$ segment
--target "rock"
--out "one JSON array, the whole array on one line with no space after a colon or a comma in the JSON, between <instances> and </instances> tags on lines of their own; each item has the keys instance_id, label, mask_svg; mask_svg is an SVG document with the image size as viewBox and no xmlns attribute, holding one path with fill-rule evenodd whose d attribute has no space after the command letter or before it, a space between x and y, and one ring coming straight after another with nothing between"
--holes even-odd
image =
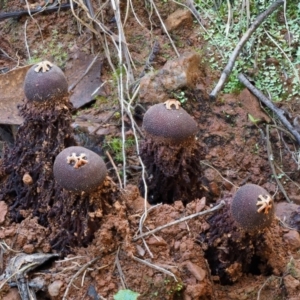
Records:
<instances>
[{"instance_id":1,"label":"rock","mask_svg":"<svg viewBox=\"0 0 300 300\"><path fill-rule=\"evenodd\" d=\"M191 262L192 261L188 261L184 263L185 266L188 270L199 282L203 281L206 276L206 271L197 265Z\"/></svg>"},{"instance_id":2,"label":"rock","mask_svg":"<svg viewBox=\"0 0 300 300\"><path fill-rule=\"evenodd\" d=\"M162 238L157 236L155 237L151 237L147 240L147 244L155 246L167 246L167 242Z\"/></svg>"},{"instance_id":3,"label":"rock","mask_svg":"<svg viewBox=\"0 0 300 300\"><path fill-rule=\"evenodd\" d=\"M284 277L284 282L285 288L286 288L289 295L293 295L298 288L300 284L299 280L295 279L292 275L288 275Z\"/></svg>"},{"instance_id":4,"label":"rock","mask_svg":"<svg viewBox=\"0 0 300 300\"><path fill-rule=\"evenodd\" d=\"M0 299L7 300L21 300L21 297L17 288L11 288L8 293L4 295L2 299L2 296Z\"/></svg>"},{"instance_id":5,"label":"rock","mask_svg":"<svg viewBox=\"0 0 300 300\"><path fill-rule=\"evenodd\" d=\"M63 282L61 280L57 280L53 282L48 286L48 291L51 297L55 297L59 295L61 287L63 286Z\"/></svg>"},{"instance_id":6,"label":"rock","mask_svg":"<svg viewBox=\"0 0 300 300\"><path fill-rule=\"evenodd\" d=\"M34 252L35 248L34 245L30 244L27 244L23 246L23 250L26 254L30 254Z\"/></svg>"},{"instance_id":7,"label":"rock","mask_svg":"<svg viewBox=\"0 0 300 300\"><path fill-rule=\"evenodd\" d=\"M171 32L179 28L181 29L184 27L190 27L190 29L193 25L193 19L192 14L189 10L179 9L175 11L175 12L168 16L167 21L166 19L165 24L167 31Z\"/></svg>"},{"instance_id":8,"label":"rock","mask_svg":"<svg viewBox=\"0 0 300 300\"><path fill-rule=\"evenodd\" d=\"M293 203L283 202L281 202L275 205L275 212L276 216L280 218L281 220L289 225L291 225L291 216L293 212L296 212L299 206Z\"/></svg>"},{"instance_id":9,"label":"rock","mask_svg":"<svg viewBox=\"0 0 300 300\"><path fill-rule=\"evenodd\" d=\"M201 284L192 285L188 285L185 290L184 293L184 300L194 299L205 299L205 297L203 298L203 295L205 295L205 291L206 285L203 283L199 283Z\"/></svg>"},{"instance_id":10,"label":"rock","mask_svg":"<svg viewBox=\"0 0 300 300\"><path fill-rule=\"evenodd\" d=\"M0 224L3 224L5 220L6 215L8 211L8 207L6 203L4 201L0 201Z\"/></svg>"},{"instance_id":11,"label":"rock","mask_svg":"<svg viewBox=\"0 0 300 300\"><path fill-rule=\"evenodd\" d=\"M259 121L257 122L263 122L261 121L268 123L271 121L270 117L265 113L262 110L260 104L258 100L248 89L245 89L239 94L238 99L242 104L246 112Z\"/></svg>"},{"instance_id":12,"label":"rock","mask_svg":"<svg viewBox=\"0 0 300 300\"><path fill-rule=\"evenodd\" d=\"M147 103L154 104L166 101L169 97L170 92L180 89L188 87L189 88L195 88L197 82L202 76L202 72L200 68L201 57L198 53L194 52L186 52L178 58L168 61L158 73L150 73L141 78L140 85L140 90L139 94L141 103Z\"/></svg>"},{"instance_id":13,"label":"rock","mask_svg":"<svg viewBox=\"0 0 300 300\"><path fill-rule=\"evenodd\" d=\"M298 250L300 247L300 237L299 233L295 230L290 230L289 232L283 235L283 238L285 242L289 245L292 250Z\"/></svg>"}]
</instances>

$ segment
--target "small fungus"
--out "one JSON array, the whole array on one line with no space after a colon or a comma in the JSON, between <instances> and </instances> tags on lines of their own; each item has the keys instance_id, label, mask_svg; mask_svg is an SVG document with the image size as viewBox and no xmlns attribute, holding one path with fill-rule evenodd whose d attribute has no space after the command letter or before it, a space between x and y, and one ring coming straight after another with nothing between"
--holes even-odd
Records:
<instances>
[{"instance_id":1,"label":"small fungus","mask_svg":"<svg viewBox=\"0 0 300 300\"><path fill-rule=\"evenodd\" d=\"M68 95L68 84L65 76L61 69L48 61L43 61L39 63L32 66L28 71L25 78L24 85L24 92L26 97L28 101L35 101L42 102L51 100L55 98L64 97Z\"/></svg>"},{"instance_id":2,"label":"small fungus","mask_svg":"<svg viewBox=\"0 0 300 300\"><path fill-rule=\"evenodd\" d=\"M246 184L238 189L234 196L232 200L231 207L231 213L233 218L237 223L241 227L245 230L252 231L259 230L269 226L272 222L274 217L274 204L272 199L268 192L263 188L257 185L253 184Z\"/></svg>"},{"instance_id":3,"label":"small fungus","mask_svg":"<svg viewBox=\"0 0 300 300\"><path fill-rule=\"evenodd\" d=\"M162 202L165 203L172 203L177 200L182 200L185 204L192 200L203 196L201 167L199 162L203 156L202 149L196 136L198 129L196 121L180 106L180 102L174 99L170 99L164 103L157 104L149 108L144 116L143 123L143 128L145 132L145 140L141 143L140 150L140 154L146 168L147 173L148 199L149 203L154 204ZM145 188L141 181L140 189L143 194Z\"/></svg>"},{"instance_id":4,"label":"small fungus","mask_svg":"<svg viewBox=\"0 0 300 300\"><path fill-rule=\"evenodd\" d=\"M275 222L274 213L274 203L269 193L263 188L255 184L247 184L240 187L233 196L223 199L226 204L222 209L217 211L214 215L209 216L205 219L208 224L207 229L200 236L200 241L204 248L206 258L211 268L213 275L218 275L220 279L221 284L231 284L247 273L268 275L275 274L277 275L285 270L286 263L284 259L285 251L285 246L282 240L282 236L281 227Z\"/></svg>"},{"instance_id":5,"label":"small fungus","mask_svg":"<svg viewBox=\"0 0 300 300\"><path fill-rule=\"evenodd\" d=\"M53 169L54 176L56 180L64 189L75 192L90 192L94 190L102 184L106 176L107 172L106 166L102 158L97 154L92 151L82 147L78 146L73 146L65 149L59 153L54 162Z\"/></svg>"}]
</instances>

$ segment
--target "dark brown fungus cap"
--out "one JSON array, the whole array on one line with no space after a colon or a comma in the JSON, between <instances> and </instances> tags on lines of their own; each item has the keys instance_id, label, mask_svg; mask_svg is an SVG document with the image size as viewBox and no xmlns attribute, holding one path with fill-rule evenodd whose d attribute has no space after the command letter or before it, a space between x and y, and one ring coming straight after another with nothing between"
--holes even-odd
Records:
<instances>
[{"instance_id":1,"label":"dark brown fungus cap","mask_svg":"<svg viewBox=\"0 0 300 300\"><path fill-rule=\"evenodd\" d=\"M237 223L242 228L247 231L255 231L263 229L267 227L271 224L274 217L274 203L269 193L263 188L257 185L253 184L246 184L238 189L233 197L231 205L231 214L233 218Z\"/></svg>"},{"instance_id":2,"label":"dark brown fungus cap","mask_svg":"<svg viewBox=\"0 0 300 300\"><path fill-rule=\"evenodd\" d=\"M94 190L102 184L105 178L107 173L107 169L105 164L102 158L94 152L87 149L83 147L77 146L73 146L65 149L57 155L53 166L53 170L54 176L59 185L61 185L64 189L75 192L90 192Z\"/></svg>"},{"instance_id":3,"label":"dark brown fungus cap","mask_svg":"<svg viewBox=\"0 0 300 300\"><path fill-rule=\"evenodd\" d=\"M32 66L28 71L25 78L24 85L24 92L26 97L28 101L35 101L40 102L47 101L51 100L55 98L60 98L66 96L68 93L68 84L65 76L61 69L55 65L48 61L43 61Z\"/></svg>"},{"instance_id":4,"label":"dark brown fungus cap","mask_svg":"<svg viewBox=\"0 0 300 300\"><path fill-rule=\"evenodd\" d=\"M174 142L180 142L196 134L197 130L197 123L185 110L180 107L180 103L176 100L169 100L164 103L154 105L148 109L144 116L143 123L143 127L146 132L154 136L164 138L170 140Z\"/></svg>"}]
</instances>

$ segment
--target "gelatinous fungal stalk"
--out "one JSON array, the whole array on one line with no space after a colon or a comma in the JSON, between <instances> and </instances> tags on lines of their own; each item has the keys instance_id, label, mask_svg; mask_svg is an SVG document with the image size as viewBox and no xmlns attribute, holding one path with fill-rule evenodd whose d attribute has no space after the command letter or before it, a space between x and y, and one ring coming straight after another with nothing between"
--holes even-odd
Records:
<instances>
[{"instance_id":1,"label":"gelatinous fungal stalk","mask_svg":"<svg viewBox=\"0 0 300 300\"><path fill-rule=\"evenodd\" d=\"M145 113L143 121L143 128L145 132L145 140L141 143L140 150L140 154L146 168L147 173L148 201L152 204L163 202L164 203L172 203L177 200L182 200L184 204L195 199L203 196L202 184L201 179L202 175L200 161L203 156L200 145L196 137L198 129L197 124L194 120L185 110L180 107L180 102L174 99L170 99L164 103L157 104L153 106ZM142 182L140 187L141 193L145 192Z\"/></svg>"}]
</instances>

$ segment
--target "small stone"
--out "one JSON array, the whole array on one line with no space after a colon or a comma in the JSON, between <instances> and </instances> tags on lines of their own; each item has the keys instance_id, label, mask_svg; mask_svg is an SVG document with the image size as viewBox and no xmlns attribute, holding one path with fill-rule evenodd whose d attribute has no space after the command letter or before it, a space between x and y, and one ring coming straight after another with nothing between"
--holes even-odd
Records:
<instances>
[{"instance_id":1,"label":"small stone","mask_svg":"<svg viewBox=\"0 0 300 300\"><path fill-rule=\"evenodd\" d=\"M209 184L209 188L211 192L214 196L219 196L220 194L220 190L218 184L215 182L210 182Z\"/></svg>"},{"instance_id":2,"label":"small stone","mask_svg":"<svg viewBox=\"0 0 300 300\"><path fill-rule=\"evenodd\" d=\"M23 246L23 251L28 254L32 254L34 252L35 248L32 244L28 244Z\"/></svg>"},{"instance_id":3,"label":"small stone","mask_svg":"<svg viewBox=\"0 0 300 300\"><path fill-rule=\"evenodd\" d=\"M17 288L11 288L7 294L4 294L6 295L2 297L4 298L1 297L1 299L6 300L21 300L21 298L19 292Z\"/></svg>"},{"instance_id":4,"label":"small stone","mask_svg":"<svg viewBox=\"0 0 300 300\"><path fill-rule=\"evenodd\" d=\"M199 281L203 281L206 276L206 271L197 265L191 262L192 261L187 261L185 264L186 267L193 276Z\"/></svg>"},{"instance_id":5,"label":"small stone","mask_svg":"<svg viewBox=\"0 0 300 300\"><path fill-rule=\"evenodd\" d=\"M201 68L201 58L199 54L195 52L186 52L178 58L171 60L167 61L163 68L156 73L149 73L142 77L140 83L140 89L139 94L141 103L149 103L153 104L163 102L169 99L169 92L172 91L188 87L190 88L194 88L201 78L204 77L203 72Z\"/></svg>"},{"instance_id":6,"label":"small stone","mask_svg":"<svg viewBox=\"0 0 300 300\"><path fill-rule=\"evenodd\" d=\"M3 224L5 220L5 218L7 214L8 210L8 206L7 205L4 201L0 201L0 224Z\"/></svg>"},{"instance_id":7,"label":"small stone","mask_svg":"<svg viewBox=\"0 0 300 300\"><path fill-rule=\"evenodd\" d=\"M171 32L179 28L182 29L183 27L187 27L192 28L193 24L193 21L192 14L189 10L179 9L175 11L175 12L168 16L167 21L166 19L165 24L167 31Z\"/></svg>"},{"instance_id":8,"label":"small stone","mask_svg":"<svg viewBox=\"0 0 300 300\"><path fill-rule=\"evenodd\" d=\"M50 295L50 296L55 297L59 295L61 287L63 286L63 282L61 280L57 280L55 281L48 286L48 291Z\"/></svg>"},{"instance_id":9,"label":"small stone","mask_svg":"<svg viewBox=\"0 0 300 300\"><path fill-rule=\"evenodd\" d=\"M296 250L300 248L300 237L299 233L295 230L290 230L289 232L283 235L283 238L286 243L288 243L288 244L292 250Z\"/></svg>"},{"instance_id":10,"label":"small stone","mask_svg":"<svg viewBox=\"0 0 300 300\"><path fill-rule=\"evenodd\" d=\"M295 279L292 275L288 275L284 277L284 283L285 287L287 290L288 294L294 294L295 290L298 289L298 288L300 284L299 280Z\"/></svg>"},{"instance_id":11,"label":"small stone","mask_svg":"<svg viewBox=\"0 0 300 300\"><path fill-rule=\"evenodd\" d=\"M148 241L147 240L147 244L155 246L166 246L167 244L165 240L163 238L159 237L150 237Z\"/></svg>"}]
</instances>

